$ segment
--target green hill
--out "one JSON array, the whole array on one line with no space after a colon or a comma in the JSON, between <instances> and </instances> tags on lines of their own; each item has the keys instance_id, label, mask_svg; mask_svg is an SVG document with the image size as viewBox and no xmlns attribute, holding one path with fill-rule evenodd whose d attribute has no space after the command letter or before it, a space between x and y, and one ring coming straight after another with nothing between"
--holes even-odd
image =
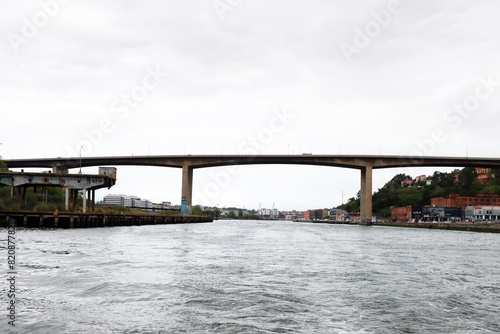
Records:
<instances>
[{"instance_id":1,"label":"green hill","mask_svg":"<svg viewBox=\"0 0 500 334\"><path fill-rule=\"evenodd\" d=\"M447 173L437 171L432 175L427 178L432 180L431 185L426 185L426 181L413 182L412 186L407 186L401 187L401 182L407 180L413 180L410 176L403 174L396 175L373 195L373 212L386 216L390 216L391 211L391 207L398 207L410 205L419 206L430 205L431 198L446 196L450 194L459 194L463 196L476 196L479 194L500 194L500 170L495 170L490 173L491 180L487 185L483 185L478 179L474 168L469 167ZM338 207L338 208L352 212L360 212L360 202L359 198L350 198L347 203Z\"/></svg>"}]
</instances>

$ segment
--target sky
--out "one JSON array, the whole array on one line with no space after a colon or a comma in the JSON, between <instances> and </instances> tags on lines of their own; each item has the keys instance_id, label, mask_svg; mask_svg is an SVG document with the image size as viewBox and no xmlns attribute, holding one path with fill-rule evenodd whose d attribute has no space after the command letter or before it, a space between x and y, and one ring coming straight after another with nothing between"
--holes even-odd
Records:
<instances>
[{"instance_id":1,"label":"sky","mask_svg":"<svg viewBox=\"0 0 500 334\"><path fill-rule=\"evenodd\" d=\"M12 1L4 3L0 18L0 155L6 159L48 157L111 156L190 154L343 154L500 157L497 144L500 120L500 3L496 1L390 0L386 1L288 0L133 1L129 0L89 1L60 0ZM277 165L269 166L244 166L236 173L225 167L194 170L193 204L243 207L249 209L270 208L303 210L336 207L356 195L360 188L360 171L333 167ZM119 166L116 186L97 192L98 199L108 194L134 195L155 202L168 201L179 205L181 194L181 169L171 168ZM414 176L452 169L446 168L375 169L372 189L377 190L399 172ZM97 168L84 168L85 173L97 172Z\"/></svg>"}]
</instances>

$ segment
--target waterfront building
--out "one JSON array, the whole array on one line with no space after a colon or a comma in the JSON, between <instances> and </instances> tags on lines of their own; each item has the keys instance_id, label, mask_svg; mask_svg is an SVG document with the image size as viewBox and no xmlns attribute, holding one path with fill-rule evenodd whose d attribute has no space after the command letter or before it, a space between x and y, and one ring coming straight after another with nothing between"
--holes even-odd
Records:
<instances>
[{"instance_id":1,"label":"waterfront building","mask_svg":"<svg viewBox=\"0 0 500 334\"><path fill-rule=\"evenodd\" d=\"M304 219L307 220L321 220L326 219L326 216L324 216L324 210L322 209L319 209L315 210L309 210L305 212L304 213ZM328 209L325 213L329 213Z\"/></svg>"},{"instance_id":2,"label":"waterfront building","mask_svg":"<svg viewBox=\"0 0 500 334\"><path fill-rule=\"evenodd\" d=\"M258 210L258 215L264 218L278 218L279 216L279 210L275 208L271 209L268 209L262 208Z\"/></svg>"},{"instance_id":3,"label":"waterfront building","mask_svg":"<svg viewBox=\"0 0 500 334\"><path fill-rule=\"evenodd\" d=\"M299 211L294 210L290 211L281 211L280 214L284 216L286 221L293 221L304 220L304 213L303 211Z\"/></svg>"},{"instance_id":4,"label":"waterfront building","mask_svg":"<svg viewBox=\"0 0 500 334\"><path fill-rule=\"evenodd\" d=\"M468 196L461 196L458 194L451 194L447 197L439 197L431 199L431 205L434 206L455 207L460 208L464 211L469 205L475 206L479 205L494 206L500 206L500 195L492 194L480 194L474 197Z\"/></svg>"},{"instance_id":5,"label":"waterfront building","mask_svg":"<svg viewBox=\"0 0 500 334\"><path fill-rule=\"evenodd\" d=\"M412 218L412 206L407 206L405 207L397 207L391 208L391 220L398 222L406 222L411 220Z\"/></svg>"},{"instance_id":6,"label":"waterfront building","mask_svg":"<svg viewBox=\"0 0 500 334\"><path fill-rule=\"evenodd\" d=\"M500 207L496 206L468 206L465 211L465 219L472 221L485 221L500 220Z\"/></svg>"},{"instance_id":7,"label":"waterfront building","mask_svg":"<svg viewBox=\"0 0 500 334\"><path fill-rule=\"evenodd\" d=\"M396 207L391 209L391 220L398 222L417 222L422 220L427 221L456 221L461 219L461 214L462 212L460 208L451 207L435 206L427 206L423 207L417 206L407 206L403 207Z\"/></svg>"},{"instance_id":8,"label":"waterfront building","mask_svg":"<svg viewBox=\"0 0 500 334\"><path fill-rule=\"evenodd\" d=\"M348 212L350 213L345 213L340 216L342 216L340 220L343 221L347 222L356 221L360 221L360 213L358 212Z\"/></svg>"},{"instance_id":9,"label":"waterfront building","mask_svg":"<svg viewBox=\"0 0 500 334\"><path fill-rule=\"evenodd\" d=\"M337 216L348 212L342 209L334 208L330 210L329 215L330 216L330 220L337 220Z\"/></svg>"}]
</instances>

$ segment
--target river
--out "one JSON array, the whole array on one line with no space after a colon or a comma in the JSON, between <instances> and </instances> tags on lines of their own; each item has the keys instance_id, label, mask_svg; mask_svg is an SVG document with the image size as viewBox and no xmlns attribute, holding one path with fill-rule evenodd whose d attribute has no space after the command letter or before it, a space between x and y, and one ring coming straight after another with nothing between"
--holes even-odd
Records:
<instances>
[{"instance_id":1,"label":"river","mask_svg":"<svg viewBox=\"0 0 500 334\"><path fill-rule=\"evenodd\" d=\"M0 333L360 333L500 333L500 234L386 227L251 221L218 221L206 224L143 226L61 230L16 230L16 327L8 326L7 309L8 282L2 285L2 312ZM7 229L0 229L4 257L0 269L7 274Z\"/></svg>"}]
</instances>

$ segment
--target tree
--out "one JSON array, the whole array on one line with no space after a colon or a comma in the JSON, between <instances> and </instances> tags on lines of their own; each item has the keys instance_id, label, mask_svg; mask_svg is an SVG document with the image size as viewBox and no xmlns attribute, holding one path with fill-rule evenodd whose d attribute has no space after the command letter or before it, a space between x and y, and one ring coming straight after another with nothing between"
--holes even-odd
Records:
<instances>
[{"instance_id":1,"label":"tree","mask_svg":"<svg viewBox=\"0 0 500 334\"><path fill-rule=\"evenodd\" d=\"M492 177L494 181L495 186L496 185L500 185L500 169L494 169L496 170L492 170Z\"/></svg>"},{"instance_id":2,"label":"tree","mask_svg":"<svg viewBox=\"0 0 500 334\"><path fill-rule=\"evenodd\" d=\"M433 181L433 185L435 185L446 189L451 188L454 186L454 182L455 178L454 174L451 173L441 172L436 171L432 177Z\"/></svg>"},{"instance_id":3,"label":"tree","mask_svg":"<svg viewBox=\"0 0 500 334\"><path fill-rule=\"evenodd\" d=\"M411 176L407 175L403 173L399 174L398 174L395 176L393 178L390 182L391 183L395 183L399 185L401 184L401 182L408 180L412 180Z\"/></svg>"},{"instance_id":4,"label":"tree","mask_svg":"<svg viewBox=\"0 0 500 334\"><path fill-rule=\"evenodd\" d=\"M477 178L477 174L475 168L470 167L466 167L460 172L459 177L459 183L462 188L467 188L467 189L471 188L471 187L473 183Z\"/></svg>"},{"instance_id":5,"label":"tree","mask_svg":"<svg viewBox=\"0 0 500 334\"><path fill-rule=\"evenodd\" d=\"M238 215L240 218L243 217L244 212L242 211L244 210L239 209L238 211Z\"/></svg>"},{"instance_id":6,"label":"tree","mask_svg":"<svg viewBox=\"0 0 500 334\"><path fill-rule=\"evenodd\" d=\"M196 206L192 208L192 215L202 215L203 213L203 211L199 205L196 205Z\"/></svg>"},{"instance_id":7,"label":"tree","mask_svg":"<svg viewBox=\"0 0 500 334\"><path fill-rule=\"evenodd\" d=\"M0 171L8 171L8 168L4 160L3 161L1 155L0 158Z\"/></svg>"},{"instance_id":8,"label":"tree","mask_svg":"<svg viewBox=\"0 0 500 334\"><path fill-rule=\"evenodd\" d=\"M231 218L235 218L236 215L235 215L234 211L231 210L228 214L228 217Z\"/></svg>"}]
</instances>

